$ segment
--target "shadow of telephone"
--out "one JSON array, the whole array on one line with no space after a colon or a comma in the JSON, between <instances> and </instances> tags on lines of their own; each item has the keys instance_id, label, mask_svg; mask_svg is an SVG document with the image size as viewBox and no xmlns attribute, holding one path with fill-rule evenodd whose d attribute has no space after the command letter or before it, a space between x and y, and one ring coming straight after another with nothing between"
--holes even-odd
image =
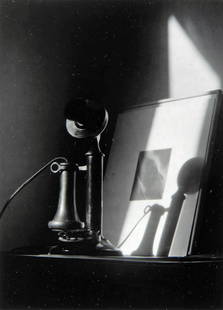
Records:
<instances>
[{"instance_id":1,"label":"shadow of telephone","mask_svg":"<svg viewBox=\"0 0 223 310\"><path fill-rule=\"evenodd\" d=\"M178 174L177 181L178 188L172 197L170 205L167 209L164 206L157 204L151 206L147 206L144 211L144 216L150 212L150 216L144 236L138 248L131 254L138 256L153 256L153 246L155 237L161 217L163 216L166 211L167 215L165 223L161 236L161 239L159 245L157 256L164 257L168 256L180 215L183 205L185 199L188 194L196 193L199 189L202 170L204 164L204 160L199 157L195 157L186 161L182 166Z\"/></svg>"},{"instance_id":2,"label":"shadow of telephone","mask_svg":"<svg viewBox=\"0 0 223 310\"><path fill-rule=\"evenodd\" d=\"M84 142L86 146L83 155L84 161L87 168L86 173L87 177L85 213L83 223L79 218L75 202L75 185L76 173L78 166L77 162L69 163L67 159L62 157L58 157L48 163L18 188L9 199L4 206L0 213L0 219L14 196L36 177L41 172L45 169L50 166L52 172L60 174L60 185L57 211L54 217L48 224L49 229L58 233L58 238L57 244L48 248L48 254L92 255L121 255L121 251L115 248L102 234L102 215L103 203L102 199L103 185L103 159L104 155L101 151L99 145L100 135L106 127L108 122L108 114L105 108L90 100L81 97L73 101L69 102L65 110L66 126L68 133L74 138L77 145ZM21 248L16 250L16 253L26 252L27 250Z\"/></svg>"}]
</instances>

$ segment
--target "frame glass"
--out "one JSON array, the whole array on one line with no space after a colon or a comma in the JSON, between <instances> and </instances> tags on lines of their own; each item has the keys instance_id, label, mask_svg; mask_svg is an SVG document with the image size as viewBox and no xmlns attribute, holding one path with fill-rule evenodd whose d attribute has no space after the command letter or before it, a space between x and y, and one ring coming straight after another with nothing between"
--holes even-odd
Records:
<instances>
[{"instance_id":1,"label":"frame glass","mask_svg":"<svg viewBox=\"0 0 223 310\"><path fill-rule=\"evenodd\" d=\"M202 95L179 99L171 99L148 103L129 108L119 113L107 166L104 184L104 227L105 235L127 255L142 256L187 256L193 240L193 234L196 224L201 197L205 192L211 158L211 147L215 134L215 127L217 122L221 100L221 91L217 90Z\"/></svg>"}]
</instances>

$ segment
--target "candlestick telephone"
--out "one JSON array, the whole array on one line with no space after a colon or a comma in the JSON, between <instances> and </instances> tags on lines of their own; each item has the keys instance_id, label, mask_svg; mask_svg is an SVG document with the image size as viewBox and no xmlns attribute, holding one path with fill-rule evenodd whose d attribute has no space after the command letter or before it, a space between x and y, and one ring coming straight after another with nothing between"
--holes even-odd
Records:
<instances>
[{"instance_id":1,"label":"candlestick telephone","mask_svg":"<svg viewBox=\"0 0 223 310\"><path fill-rule=\"evenodd\" d=\"M99 146L100 136L106 127L108 122L108 114L105 108L98 104L93 100L87 99L80 97L68 103L65 110L66 128L69 134L74 138L77 145L84 141L86 146L85 151L82 155L86 168L86 175L87 179L86 188L86 200L84 214L84 219L82 222L78 215L75 199L76 179L76 173L79 167L77 162L69 162L65 157L57 157L49 162L26 181L14 192L5 204L0 213L1 218L11 200L28 184L40 173L50 166L52 173L59 174L60 182L58 205L54 218L48 224L49 229L58 234L58 243L49 247L48 254L93 255L121 255L121 252L112 245L109 241L105 239L102 233L103 191L103 159L104 155L101 151Z\"/></svg>"}]
</instances>

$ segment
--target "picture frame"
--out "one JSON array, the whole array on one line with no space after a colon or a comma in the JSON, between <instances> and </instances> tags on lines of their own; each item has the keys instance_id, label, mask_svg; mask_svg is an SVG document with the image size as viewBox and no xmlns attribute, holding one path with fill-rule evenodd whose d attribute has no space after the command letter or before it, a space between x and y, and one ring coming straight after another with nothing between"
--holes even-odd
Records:
<instances>
[{"instance_id":1,"label":"picture frame","mask_svg":"<svg viewBox=\"0 0 223 310\"><path fill-rule=\"evenodd\" d=\"M161 100L156 102L146 103L125 109L119 113L105 175L104 184L104 208L103 225L106 236L117 246L121 249L124 255L145 256L187 256L193 243L193 237L198 217L201 198L205 195L205 189L208 179L212 154L213 144L222 98L221 90L216 90L197 96L193 96L186 98Z\"/></svg>"}]
</instances>

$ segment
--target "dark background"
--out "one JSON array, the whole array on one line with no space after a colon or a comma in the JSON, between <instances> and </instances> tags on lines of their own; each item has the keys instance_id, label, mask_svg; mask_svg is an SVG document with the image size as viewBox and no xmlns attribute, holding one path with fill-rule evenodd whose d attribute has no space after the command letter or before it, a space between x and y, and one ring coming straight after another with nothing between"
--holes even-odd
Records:
<instances>
[{"instance_id":1,"label":"dark background","mask_svg":"<svg viewBox=\"0 0 223 310\"><path fill-rule=\"evenodd\" d=\"M170 93L170 85L168 69L168 29L167 24L169 16L174 15L201 54L210 64L218 75L221 83L223 76L222 50L223 46L223 5L221 1L157 1L75 0L35 0L31 1L1 0L0 5L0 176L0 206L4 203L15 188L47 161L55 156L62 155L71 159L76 150L72 139L65 130L64 109L66 103L81 91L91 92L106 106L110 115L110 122L102 140L102 150L108 155L118 110L122 107L139 104L146 100L151 101L176 96L199 94L203 86L203 91L207 90L202 78L203 72L200 73L201 79L194 80L192 75L188 77L188 84L179 84L179 91L175 94ZM7 250L18 246L48 243L54 239L54 235L48 231L47 222L53 217L57 201L58 179L47 171L22 192L9 207L0 226L0 241L1 249ZM221 205L218 200L214 207L216 211L208 225L213 231L204 230L203 244L200 248L202 252L213 251L217 248L222 249L221 220L216 230L215 218L221 218ZM184 77L188 72L181 72Z\"/></svg>"}]
</instances>

